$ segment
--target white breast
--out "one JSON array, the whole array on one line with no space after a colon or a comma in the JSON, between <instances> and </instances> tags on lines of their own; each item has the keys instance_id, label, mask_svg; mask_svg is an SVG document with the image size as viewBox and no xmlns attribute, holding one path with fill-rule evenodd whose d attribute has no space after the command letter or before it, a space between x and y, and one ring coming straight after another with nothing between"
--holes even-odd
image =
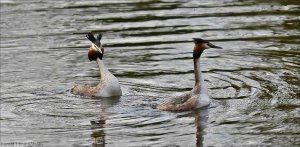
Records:
<instances>
[{"instance_id":1,"label":"white breast","mask_svg":"<svg viewBox=\"0 0 300 147\"><path fill-rule=\"evenodd\" d=\"M99 86L99 91L97 95L101 97L105 97L120 96L122 95L122 93L118 79L113 75L110 73L106 73L105 78L101 79Z\"/></svg>"},{"instance_id":2,"label":"white breast","mask_svg":"<svg viewBox=\"0 0 300 147\"><path fill-rule=\"evenodd\" d=\"M205 82L204 84L204 80L201 80L202 85L201 86L200 94L198 103L198 108L206 106L210 104L210 99L209 97L207 88Z\"/></svg>"}]
</instances>

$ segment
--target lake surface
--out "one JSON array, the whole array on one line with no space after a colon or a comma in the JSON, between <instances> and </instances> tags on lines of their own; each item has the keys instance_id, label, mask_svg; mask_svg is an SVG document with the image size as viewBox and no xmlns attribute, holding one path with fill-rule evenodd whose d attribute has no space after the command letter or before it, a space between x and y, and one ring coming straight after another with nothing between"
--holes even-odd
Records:
<instances>
[{"instance_id":1,"label":"lake surface","mask_svg":"<svg viewBox=\"0 0 300 147\"><path fill-rule=\"evenodd\" d=\"M224 0L201 1L157 0L80 1L70 0L50 1L28 0L1 0L1 143L39 143L45 146L68 146L72 147L91 146L253 146L300 146L300 8L300 0L285 1L278 0L264 1L260 0L252 1ZM192 52L192 40L196 37L210 40L216 45L223 47L223 50L209 49L202 54L201 65L212 102L209 107L194 111L176 113L160 111L152 108L152 104L158 103L174 94L190 90L194 83ZM96 82L99 78L99 71L95 62L90 62L87 57L87 48L91 45L85 36L88 32L103 33L102 43L105 49L104 61L108 68L119 80L122 87L123 96L119 98L91 98L72 95L69 90L74 83Z\"/></svg>"}]
</instances>

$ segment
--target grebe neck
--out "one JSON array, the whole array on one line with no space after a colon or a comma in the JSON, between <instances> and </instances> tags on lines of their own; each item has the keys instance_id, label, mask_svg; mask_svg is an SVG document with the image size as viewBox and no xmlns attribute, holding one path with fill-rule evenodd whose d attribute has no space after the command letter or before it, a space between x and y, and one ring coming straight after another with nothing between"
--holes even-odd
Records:
<instances>
[{"instance_id":1,"label":"grebe neck","mask_svg":"<svg viewBox=\"0 0 300 147\"><path fill-rule=\"evenodd\" d=\"M102 59L97 58L97 60L96 61L99 67L101 79L102 80L107 79L105 78L109 75L107 74L111 74L110 73L106 67Z\"/></svg>"},{"instance_id":2,"label":"grebe neck","mask_svg":"<svg viewBox=\"0 0 300 147\"><path fill-rule=\"evenodd\" d=\"M193 58L194 63L194 67L195 81L195 85L201 85L203 80L202 74L200 66L200 56L201 54L197 56L194 56L194 60Z\"/></svg>"},{"instance_id":3,"label":"grebe neck","mask_svg":"<svg viewBox=\"0 0 300 147\"><path fill-rule=\"evenodd\" d=\"M194 94L198 94L200 95L198 103L199 108L200 107L208 105L210 102L209 96L208 95L208 91L206 86L204 80L201 70L200 65L200 56L196 58L194 58L194 64L195 80L195 85L192 91L193 91Z\"/></svg>"}]
</instances>

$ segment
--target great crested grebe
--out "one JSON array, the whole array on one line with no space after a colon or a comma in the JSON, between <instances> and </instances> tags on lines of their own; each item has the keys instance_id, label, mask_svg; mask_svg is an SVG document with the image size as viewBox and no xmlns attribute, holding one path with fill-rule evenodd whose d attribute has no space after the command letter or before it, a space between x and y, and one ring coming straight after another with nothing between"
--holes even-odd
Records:
<instances>
[{"instance_id":1,"label":"great crested grebe","mask_svg":"<svg viewBox=\"0 0 300 147\"><path fill-rule=\"evenodd\" d=\"M88 51L88 57L90 61L96 61L99 67L100 73L100 79L99 83L95 84L91 84L79 85L75 84L71 89L71 93L73 94L85 96L106 97L120 96L123 94L122 93L118 79L111 73L109 71L106 67L102 59L104 54L104 47L103 49L100 41L103 35L99 34L96 39L93 34L90 33L85 36L92 42L92 44Z\"/></svg>"},{"instance_id":2,"label":"great crested grebe","mask_svg":"<svg viewBox=\"0 0 300 147\"><path fill-rule=\"evenodd\" d=\"M182 111L196 109L205 106L209 105L210 101L208 94L208 91L203 79L200 67L200 57L204 50L210 48L217 48L222 49L221 47L217 46L216 46L205 40L198 38L193 38L195 45L193 49L194 72L195 76L195 84L194 88L190 91L183 94L179 96L171 98L157 106L158 109L168 111Z\"/></svg>"}]
</instances>

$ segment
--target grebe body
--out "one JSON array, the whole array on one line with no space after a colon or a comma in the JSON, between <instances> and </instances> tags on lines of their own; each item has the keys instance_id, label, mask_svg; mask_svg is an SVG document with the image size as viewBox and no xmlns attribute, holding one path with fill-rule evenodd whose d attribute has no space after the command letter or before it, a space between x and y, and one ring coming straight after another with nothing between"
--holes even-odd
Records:
<instances>
[{"instance_id":1,"label":"grebe body","mask_svg":"<svg viewBox=\"0 0 300 147\"><path fill-rule=\"evenodd\" d=\"M203 78L200 66L200 57L204 50L210 48L217 48L221 49L221 47L216 46L205 40L198 38L193 38L195 45L193 49L194 75L195 73L195 84L192 90L183 94L179 96L168 99L162 103L157 106L158 109L168 111L182 111L191 110L206 106L210 104L210 99L208 93L208 91Z\"/></svg>"},{"instance_id":2,"label":"grebe body","mask_svg":"<svg viewBox=\"0 0 300 147\"><path fill-rule=\"evenodd\" d=\"M92 43L91 47L89 49L88 53L88 57L90 61L95 61L98 65L100 72L100 80L98 83L94 84L89 84L81 85L75 84L71 89L71 93L74 94L83 96L102 97L108 97L121 96L122 94L121 88L118 80L107 68L102 60L104 52L104 48L102 48L100 41L102 36L100 33L97 37L97 40L90 32L87 36L87 37Z\"/></svg>"}]
</instances>

